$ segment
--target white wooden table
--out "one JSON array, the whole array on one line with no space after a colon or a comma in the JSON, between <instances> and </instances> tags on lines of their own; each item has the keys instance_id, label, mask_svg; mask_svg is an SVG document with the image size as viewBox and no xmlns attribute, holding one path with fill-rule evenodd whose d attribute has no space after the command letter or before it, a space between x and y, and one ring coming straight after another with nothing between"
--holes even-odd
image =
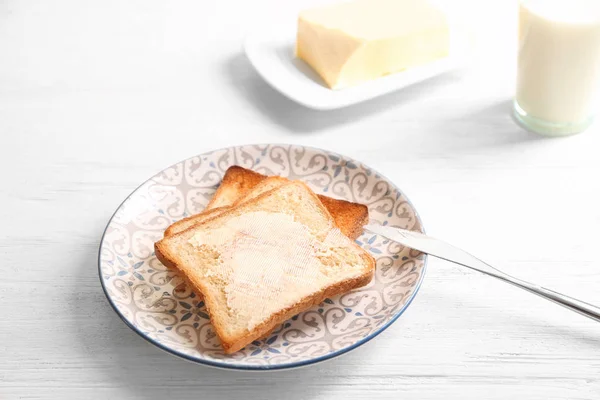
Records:
<instances>
[{"instance_id":1,"label":"white wooden table","mask_svg":"<svg viewBox=\"0 0 600 400\"><path fill-rule=\"evenodd\" d=\"M600 325L535 297L481 275L432 259L421 292L401 319L377 339L343 357L308 368L278 373L248 373L221 371L184 362L149 345L126 327L109 307L98 282L96 258L101 233L114 209L143 180L176 161L216 148L243 143L280 142L304 144L330 149L364 161L396 182L416 205L430 234L444 238L521 277L600 305L600 206L600 129L560 140L541 139L518 128L509 117L509 103L513 90L514 8L505 1L475 2L472 19L478 30L479 46L472 67L356 107L330 112L309 111L283 98L258 77L240 51L243 38L256 21L288 15L319 0L122 1L6 1L0 2L0 205L0 398L107 399L203 399L228 397L306 399L596 399L600 398Z\"/></svg>"}]
</instances>

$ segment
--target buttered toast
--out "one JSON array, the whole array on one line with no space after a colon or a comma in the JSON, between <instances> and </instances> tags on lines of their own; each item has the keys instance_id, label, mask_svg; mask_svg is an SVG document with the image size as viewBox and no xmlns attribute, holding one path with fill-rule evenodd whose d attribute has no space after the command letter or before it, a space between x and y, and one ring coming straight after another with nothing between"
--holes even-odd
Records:
<instances>
[{"instance_id":1,"label":"buttered toast","mask_svg":"<svg viewBox=\"0 0 600 400\"><path fill-rule=\"evenodd\" d=\"M215 209L223 211L228 207L253 196L256 196L256 192L252 193L255 188L266 180L269 180L267 184L263 184L257 189L264 191L290 181L284 177L269 177L238 166L228 168L218 189L204 211L176 222L165 231L164 235L168 236L182 231L215 215ZM319 199L331 214L340 230L347 236L354 240L361 235L363 227L368 221L368 209L365 205L318 195Z\"/></svg>"},{"instance_id":2,"label":"buttered toast","mask_svg":"<svg viewBox=\"0 0 600 400\"><path fill-rule=\"evenodd\" d=\"M291 182L267 191L220 214L197 224L188 229L164 238L155 244L156 255L164 264L177 267L197 291L203 294L212 324L221 341L226 353L232 353L263 336L279 324L325 299L365 285L372 279L376 263L371 255L342 233L323 204L307 186L300 182Z\"/></svg>"}]
</instances>

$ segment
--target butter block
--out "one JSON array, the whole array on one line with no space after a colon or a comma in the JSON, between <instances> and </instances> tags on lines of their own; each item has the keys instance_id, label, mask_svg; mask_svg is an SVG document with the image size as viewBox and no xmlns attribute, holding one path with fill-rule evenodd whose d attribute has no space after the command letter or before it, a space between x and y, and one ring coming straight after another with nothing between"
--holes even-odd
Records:
<instances>
[{"instance_id":1,"label":"butter block","mask_svg":"<svg viewBox=\"0 0 600 400\"><path fill-rule=\"evenodd\" d=\"M296 55L312 67L331 89L340 89L352 86L409 68L427 63L449 55L449 28L445 14L425 0L359 0L353 2L338 4L303 11L299 14L296 47Z\"/></svg>"}]
</instances>

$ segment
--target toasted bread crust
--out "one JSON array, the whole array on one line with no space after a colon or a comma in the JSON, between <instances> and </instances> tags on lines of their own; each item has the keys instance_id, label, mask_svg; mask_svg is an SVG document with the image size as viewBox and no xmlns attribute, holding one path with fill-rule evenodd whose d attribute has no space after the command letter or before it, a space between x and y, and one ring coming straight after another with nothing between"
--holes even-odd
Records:
<instances>
[{"instance_id":1,"label":"toasted bread crust","mask_svg":"<svg viewBox=\"0 0 600 400\"><path fill-rule=\"evenodd\" d=\"M206 219L206 213L212 213L217 209L224 211L223 207L240 204L251 194L252 189L269 177L239 166L232 166L226 172L221 184L204 212L190 216L174 223L165 231L164 236L166 237L182 231ZM356 239L362 234L363 226L367 223L369 218L368 209L365 205L318 195L319 200L323 203L344 235L352 239ZM289 182L288 178L278 177L282 184Z\"/></svg>"},{"instance_id":2,"label":"toasted bread crust","mask_svg":"<svg viewBox=\"0 0 600 400\"><path fill-rule=\"evenodd\" d=\"M235 202L240 197L244 195L256 185L266 178L266 176L239 166L230 166L227 170L220 185L206 208L208 210L219 207L225 206L229 206Z\"/></svg>"},{"instance_id":3,"label":"toasted bread crust","mask_svg":"<svg viewBox=\"0 0 600 400\"><path fill-rule=\"evenodd\" d=\"M345 235L352 239L356 239L362 234L364 225L368 223L369 218L368 207L365 205L351 202L343 200L335 199L322 195L318 195L320 201L325 206L332 216L336 224Z\"/></svg>"},{"instance_id":4,"label":"toasted bread crust","mask_svg":"<svg viewBox=\"0 0 600 400\"><path fill-rule=\"evenodd\" d=\"M283 309L274 314L270 318L242 336L234 337L228 337L226 330L219 319L212 319L211 305L215 304L218 300L207 294L204 282L196 276L187 277L195 292L204 293L205 303L214 328L222 343L225 353L229 354L234 353L253 341L266 335L281 323L293 316L324 300L329 297L335 296L365 285L371 281L375 270L375 260L370 254L352 241L348 244L354 247L368 266L363 274L327 287L320 291L305 297L292 306ZM194 231L216 218L227 218L234 215L242 208L257 202L279 189L277 188L260 195L239 207L235 207L206 220L184 231L165 238L155 243L155 251L157 258L167 266L179 269L178 264L183 261L176 254L172 254L168 245L169 242ZM294 181L286 185L301 185L315 201L315 205L331 220L331 214L307 185L298 181Z\"/></svg>"},{"instance_id":5,"label":"toasted bread crust","mask_svg":"<svg viewBox=\"0 0 600 400\"><path fill-rule=\"evenodd\" d=\"M184 230L188 228L201 221L217 215L221 213L227 209L227 207L218 207L212 209L203 211L202 213L193 215L182 219L174 223L167 228L164 233L164 237L171 236Z\"/></svg>"}]
</instances>

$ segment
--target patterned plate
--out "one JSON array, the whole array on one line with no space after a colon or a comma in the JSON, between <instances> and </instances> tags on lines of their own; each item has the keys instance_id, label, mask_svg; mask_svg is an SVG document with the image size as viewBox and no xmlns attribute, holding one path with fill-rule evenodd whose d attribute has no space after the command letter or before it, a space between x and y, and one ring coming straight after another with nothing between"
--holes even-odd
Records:
<instances>
[{"instance_id":1,"label":"patterned plate","mask_svg":"<svg viewBox=\"0 0 600 400\"><path fill-rule=\"evenodd\" d=\"M289 368L313 363L337 356L359 346L379 334L401 315L416 294L424 275L426 257L422 254L370 234L363 234L356 242L377 257L377 269L373 281L367 286L338 297L329 299L311 309L292 318L263 340L256 341L234 355L225 355L209 321L204 305L177 274L163 266L154 255L153 244L170 224L186 216L202 211L214 192L227 168L232 165L240 165L268 175L279 175L305 181L318 193L369 205L371 222L422 231L421 221L411 203L390 181L363 164L331 152L307 147L284 145L249 145L218 150L191 158L167 168L137 188L121 205L110 220L102 238L99 254L99 271L101 283L109 302L127 325L144 338L162 349L191 361L218 367L256 370Z\"/></svg>"}]
</instances>

